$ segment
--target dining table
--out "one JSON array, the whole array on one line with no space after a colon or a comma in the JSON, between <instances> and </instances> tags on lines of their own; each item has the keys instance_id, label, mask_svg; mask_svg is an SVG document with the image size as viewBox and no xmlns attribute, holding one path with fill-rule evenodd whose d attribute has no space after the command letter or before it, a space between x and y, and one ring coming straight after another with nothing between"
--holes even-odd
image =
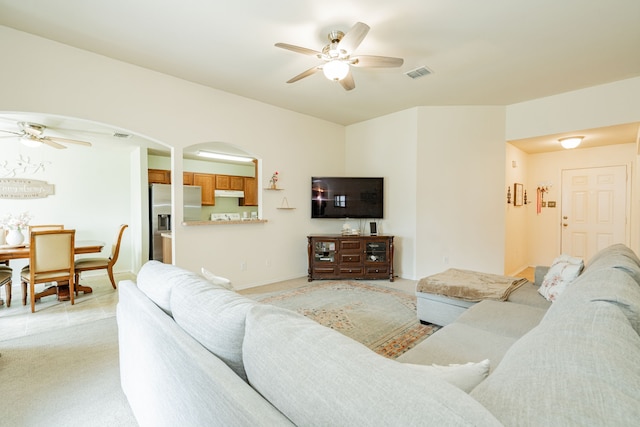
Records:
<instances>
[{"instance_id":1,"label":"dining table","mask_svg":"<svg viewBox=\"0 0 640 427\"><path fill-rule=\"evenodd\" d=\"M30 259L30 244L21 244L19 245L0 245L0 263L7 261L18 259ZM101 252L105 245L105 242L94 240L75 240L74 253L76 255L95 253ZM57 293L59 300L67 300L69 297L68 283L66 286L55 287L55 289L50 288L38 294L37 298ZM83 286L78 283L75 287L77 292L90 293L94 290L89 286ZM27 304L25 299L22 304Z\"/></svg>"}]
</instances>

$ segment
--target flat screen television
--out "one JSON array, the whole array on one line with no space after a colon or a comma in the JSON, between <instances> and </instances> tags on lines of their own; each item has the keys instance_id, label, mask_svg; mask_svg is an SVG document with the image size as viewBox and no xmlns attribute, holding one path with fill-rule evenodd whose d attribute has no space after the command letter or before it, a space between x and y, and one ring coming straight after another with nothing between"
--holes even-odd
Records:
<instances>
[{"instance_id":1,"label":"flat screen television","mask_svg":"<svg viewBox=\"0 0 640 427\"><path fill-rule=\"evenodd\" d=\"M311 177L311 218L362 218L379 219L383 218L384 192L383 194L384 181L383 177Z\"/></svg>"}]
</instances>

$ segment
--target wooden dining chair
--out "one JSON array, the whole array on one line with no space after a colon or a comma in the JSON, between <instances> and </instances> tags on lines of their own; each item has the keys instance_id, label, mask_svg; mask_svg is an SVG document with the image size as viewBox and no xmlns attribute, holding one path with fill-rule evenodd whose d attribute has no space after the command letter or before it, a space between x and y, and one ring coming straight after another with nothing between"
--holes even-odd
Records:
<instances>
[{"instance_id":1,"label":"wooden dining chair","mask_svg":"<svg viewBox=\"0 0 640 427\"><path fill-rule=\"evenodd\" d=\"M21 272L21 280L24 295L28 284L31 306L31 313L35 312L35 304L36 300L48 295L57 294L59 286L68 283L71 304L74 304L75 277L74 260L75 230L50 230L46 231L33 231L30 236L30 262ZM35 289L36 284L54 282L56 284L36 294ZM26 304L26 298L23 297L23 304Z\"/></svg>"},{"instance_id":2,"label":"wooden dining chair","mask_svg":"<svg viewBox=\"0 0 640 427\"><path fill-rule=\"evenodd\" d=\"M118 230L114 244L112 246L111 255L107 258L99 257L85 258L81 258L75 261L75 280L76 284L79 284L80 275L82 272L96 270L106 269L113 288L117 288L113 273L113 268L118 258L123 234L128 225L126 224L121 224Z\"/></svg>"},{"instance_id":3,"label":"wooden dining chair","mask_svg":"<svg viewBox=\"0 0 640 427\"><path fill-rule=\"evenodd\" d=\"M56 224L54 225L29 225L29 237L33 231L38 231L62 230L64 229L64 225Z\"/></svg>"},{"instance_id":4,"label":"wooden dining chair","mask_svg":"<svg viewBox=\"0 0 640 427\"><path fill-rule=\"evenodd\" d=\"M0 266L0 288L5 285L6 301L7 307L10 307L11 301L12 272L12 268L5 266ZM0 298L0 307L3 302Z\"/></svg>"}]
</instances>

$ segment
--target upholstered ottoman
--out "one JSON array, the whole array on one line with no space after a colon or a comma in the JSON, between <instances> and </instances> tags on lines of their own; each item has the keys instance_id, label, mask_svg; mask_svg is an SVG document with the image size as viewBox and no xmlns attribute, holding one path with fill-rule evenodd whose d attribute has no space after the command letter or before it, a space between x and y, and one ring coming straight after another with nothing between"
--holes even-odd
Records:
<instances>
[{"instance_id":1,"label":"upholstered ottoman","mask_svg":"<svg viewBox=\"0 0 640 427\"><path fill-rule=\"evenodd\" d=\"M417 305L417 316L422 323L431 323L442 326L452 323L467 309L478 302L487 299L506 301L511 293L525 283L526 279L458 269L449 269L443 272L420 279L416 287Z\"/></svg>"},{"instance_id":2,"label":"upholstered ottoman","mask_svg":"<svg viewBox=\"0 0 640 427\"><path fill-rule=\"evenodd\" d=\"M417 300L417 316L421 323L431 323L437 325L444 326L449 324L456 320L466 309L477 303L477 302L468 301L439 295L422 292L416 292Z\"/></svg>"}]
</instances>

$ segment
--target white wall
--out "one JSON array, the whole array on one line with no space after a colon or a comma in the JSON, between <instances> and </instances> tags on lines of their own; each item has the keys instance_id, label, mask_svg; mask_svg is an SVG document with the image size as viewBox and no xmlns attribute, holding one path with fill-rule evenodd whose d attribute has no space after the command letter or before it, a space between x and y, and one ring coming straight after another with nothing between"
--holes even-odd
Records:
<instances>
[{"instance_id":1,"label":"white wall","mask_svg":"<svg viewBox=\"0 0 640 427\"><path fill-rule=\"evenodd\" d=\"M378 233L394 235L395 272L398 276L411 279L415 277L415 261L416 239L415 235L417 192L416 172L417 164L416 158L417 144L417 109L411 109L349 126L346 131L347 141L345 154L347 173L352 176L380 176L385 178L384 198L385 196L384 219L378 221ZM365 231L368 232L369 226L365 223Z\"/></svg>"},{"instance_id":2,"label":"white wall","mask_svg":"<svg viewBox=\"0 0 640 427\"><path fill-rule=\"evenodd\" d=\"M452 267L474 269L489 272L502 273L504 268L504 196L502 190L504 183L504 107L419 107L349 126L347 130L347 170L352 174L382 175L386 177L384 232L397 236L399 257L396 268L401 277L416 279Z\"/></svg>"},{"instance_id":3,"label":"white wall","mask_svg":"<svg viewBox=\"0 0 640 427\"><path fill-rule=\"evenodd\" d=\"M636 122L640 120L640 77L612 83L511 105L507 107L507 121L506 134L507 140L513 140L572 131Z\"/></svg>"},{"instance_id":4,"label":"white wall","mask_svg":"<svg viewBox=\"0 0 640 427\"><path fill-rule=\"evenodd\" d=\"M29 212L32 217L31 224L62 224L68 229L76 229L76 240L99 240L106 243L102 256L108 256L120 224L127 224L131 227L124 233L121 254L115 271L131 271L135 262L132 247L132 233L140 232L139 228L130 222L132 207L131 190L132 171L130 165L132 152L138 151L137 147L108 148L71 146L64 150L42 147L36 149L28 148L13 139L2 140L2 149L0 153L0 164L15 165L19 157L28 158L34 163L43 163L45 168L35 173L20 173L15 177L45 181L55 186L55 194L45 198L33 199L0 199L0 216ZM11 264L15 271L27 264L26 260L15 260Z\"/></svg>"},{"instance_id":5,"label":"white wall","mask_svg":"<svg viewBox=\"0 0 640 427\"><path fill-rule=\"evenodd\" d=\"M505 263L504 274L509 275L515 275L529 266L529 255L527 250L529 239L536 236L530 236L528 223L529 217L528 213L535 208L536 187L529 178L528 172L529 168L529 157L526 153L510 144L506 144L505 172L506 184L504 191L505 221ZM514 187L515 183L523 184L524 190L526 191L528 204L521 206L514 206ZM511 191L511 204L506 204L507 186ZM512 162L516 162L514 167Z\"/></svg>"},{"instance_id":6,"label":"white wall","mask_svg":"<svg viewBox=\"0 0 640 427\"><path fill-rule=\"evenodd\" d=\"M419 107L417 192L416 267L417 278L439 272L450 267L502 274L504 269L505 178L504 174L505 154L505 107Z\"/></svg>"},{"instance_id":7,"label":"white wall","mask_svg":"<svg viewBox=\"0 0 640 427\"><path fill-rule=\"evenodd\" d=\"M207 141L219 141L234 144L260 160L263 187L275 169L280 172L282 191L261 193L261 204L266 224L185 227L178 225L174 227L175 264L197 272L202 265L221 275L231 278L239 288L305 275L307 270L306 234L328 229L326 225L311 221L308 200L310 196L310 175L315 174L344 174L344 127L164 75L0 26L0 49L3 53L3 65L0 69L0 111L35 112L85 119L111 125L128 132L139 134L173 149L173 182L178 185L182 180L182 148ZM87 184L74 192L76 208L65 210L65 224L80 224L80 218L91 218L105 208L98 192L94 192L94 169L109 169L108 181L112 183L115 175L146 166L146 158L128 156L126 165L101 161L99 167L94 159L86 159L87 169L80 174L68 171L77 180ZM120 203L128 207L134 197L144 198L144 189L139 175L120 188L107 184ZM131 238L136 239L130 246L139 261L145 257L145 230L132 230ZM276 210L285 196L296 210L287 211ZM129 221L144 225L144 219L128 211ZM181 205L182 194L174 191L174 203ZM172 216L177 225L181 222L182 212L175 212ZM53 205L60 199L50 198L47 203ZM135 194L122 189L128 185ZM243 272L240 268L242 262L248 266Z\"/></svg>"}]
</instances>

